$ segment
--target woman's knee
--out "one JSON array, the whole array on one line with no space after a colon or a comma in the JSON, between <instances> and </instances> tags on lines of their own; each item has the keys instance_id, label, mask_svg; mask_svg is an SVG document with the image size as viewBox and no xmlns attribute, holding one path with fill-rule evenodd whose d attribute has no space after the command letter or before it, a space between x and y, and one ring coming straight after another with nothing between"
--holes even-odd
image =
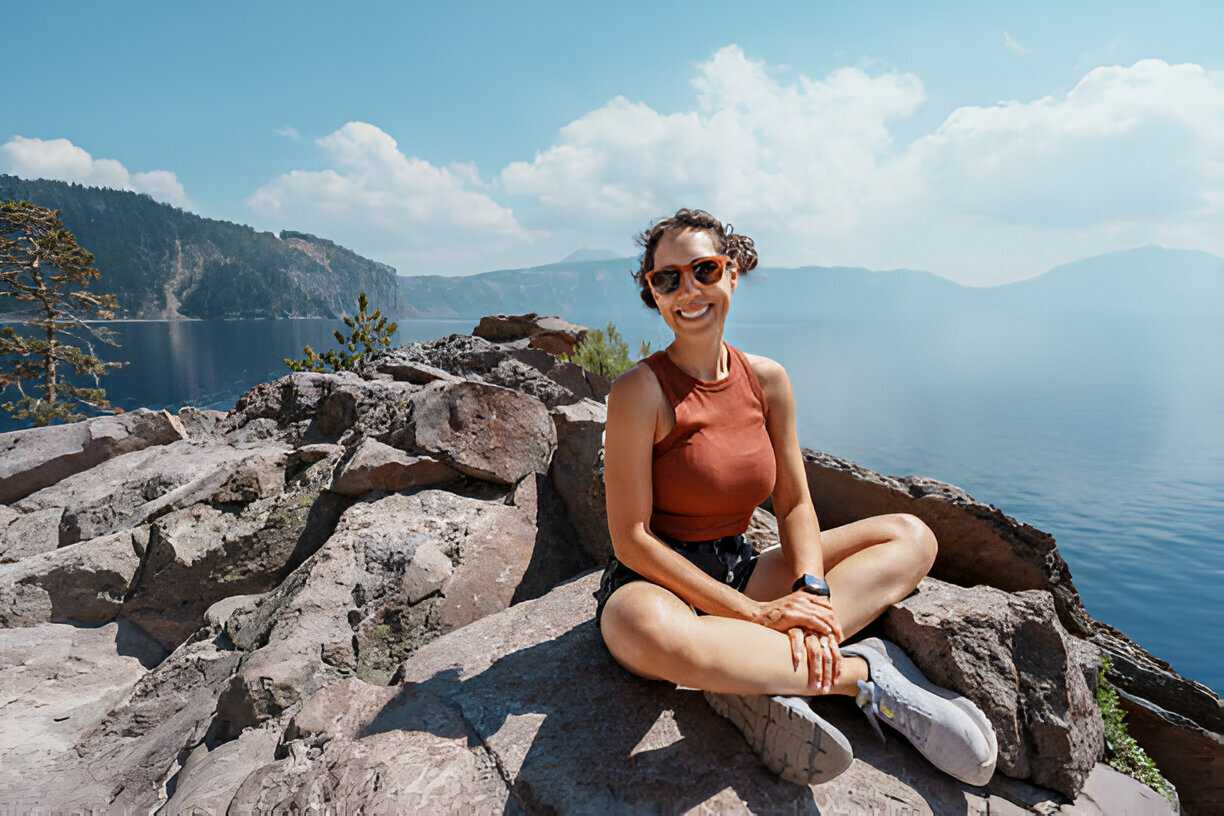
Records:
<instances>
[{"instance_id":1,"label":"woman's knee","mask_svg":"<svg viewBox=\"0 0 1224 816\"><path fill-rule=\"evenodd\" d=\"M617 662L631 671L642 676L662 679L661 672L672 666L690 660L689 618L695 617L691 609L669 590L647 582L633 582L617 589L609 598L603 611L600 628L606 645Z\"/></svg>"},{"instance_id":2,"label":"woman's knee","mask_svg":"<svg viewBox=\"0 0 1224 816\"><path fill-rule=\"evenodd\" d=\"M919 579L927 574L934 564L938 553L938 542L931 528L916 515L909 513L898 513L893 515L900 528L900 536L911 543L917 569L920 574Z\"/></svg>"}]
</instances>

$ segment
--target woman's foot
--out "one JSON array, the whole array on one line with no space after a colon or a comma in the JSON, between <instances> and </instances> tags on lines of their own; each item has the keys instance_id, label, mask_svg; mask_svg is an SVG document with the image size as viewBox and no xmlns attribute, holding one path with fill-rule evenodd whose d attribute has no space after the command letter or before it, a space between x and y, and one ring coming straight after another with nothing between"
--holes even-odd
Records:
<instances>
[{"instance_id":1,"label":"woman's foot","mask_svg":"<svg viewBox=\"0 0 1224 816\"><path fill-rule=\"evenodd\" d=\"M786 780L803 785L824 783L845 771L852 764L853 754L850 742L840 730L816 714L806 697L773 695L741 695L707 692L703 693L712 708L735 725L767 767Z\"/></svg>"},{"instance_id":2,"label":"woman's foot","mask_svg":"<svg viewBox=\"0 0 1224 816\"><path fill-rule=\"evenodd\" d=\"M881 638L874 637L850 644L842 644L839 648L842 655L858 655L868 661L869 679L858 682L860 691L855 701L867 716L870 723L883 742L885 737L877 722L880 718L905 736L932 764L960 781L975 785L985 785L993 774L997 757L996 735L988 718L972 701L962 695L931 683L899 646Z\"/></svg>"}]
</instances>

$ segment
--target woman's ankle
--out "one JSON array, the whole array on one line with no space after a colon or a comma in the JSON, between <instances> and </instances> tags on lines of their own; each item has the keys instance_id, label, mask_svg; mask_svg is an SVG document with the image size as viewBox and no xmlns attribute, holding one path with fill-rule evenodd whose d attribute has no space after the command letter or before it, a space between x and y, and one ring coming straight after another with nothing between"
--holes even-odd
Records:
<instances>
[{"instance_id":1,"label":"woman's ankle","mask_svg":"<svg viewBox=\"0 0 1224 816\"><path fill-rule=\"evenodd\" d=\"M856 655L842 657L841 671L831 690L825 694L839 694L853 696L858 694L858 680L869 680L868 662L863 658Z\"/></svg>"}]
</instances>

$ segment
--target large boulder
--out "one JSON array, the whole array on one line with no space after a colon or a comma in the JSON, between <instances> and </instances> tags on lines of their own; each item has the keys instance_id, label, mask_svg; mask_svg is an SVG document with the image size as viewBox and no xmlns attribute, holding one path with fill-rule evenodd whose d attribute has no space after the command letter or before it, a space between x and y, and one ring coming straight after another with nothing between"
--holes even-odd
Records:
<instances>
[{"instance_id":1,"label":"large boulder","mask_svg":"<svg viewBox=\"0 0 1224 816\"><path fill-rule=\"evenodd\" d=\"M512 389L475 382L453 382L439 381L422 387L413 395L411 416L404 428L390 439L396 447L424 453L470 476L505 485L513 485L529 473L546 473L557 443L555 428L546 408L539 400Z\"/></svg>"},{"instance_id":2,"label":"large boulder","mask_svg":"<svg viewBox=\"0 0 1224 816\"><path fill-rule=\"evenodd\" d=\"M909 597L889 607L880 619L886 638L900 645L934 684L955 690L973 700L991 721L999 741L998 772L1076 797L1104 752L1104 724L1094 698L1101 651L1089 642L1067 634L1056 615L1051 594L1041 589L1010 593L984 585L965 589L927 576Z\"/></svg>"},{"instance_id":3,"label":"large boulder","mask_svg":"<svg viewBox=\"0 0 1224 816\"><path fill-rule=\"evenodd\" d=\"M574 403L553 408L550 412L556 429L557 445L549 470L550 479L564 502L578 534L578 539L585 552L597 563L606 563L613 552L607 521L606 500L602 470L603 434L607 413L606 404L590 399L584 399Z\"/></svg>"},{"instance_id":4,"label":"large boulder","mask_svg":"<svg viewBox=\"0 0 1224 816\"><path fill-rule=\"evenodd\" d=\"M531 312L523 314L511 315L499 314L483 316L472 332L473 336L480 337L495 343L509 343L517 341L526 341L523 345L557 355L573 353L578 344L589 334L586 327L564 320L558 315L543 316Z\"/></svg>"},{"instance_id":5,"label":"large boulder","mask_svg":"<svg viewBox=\"0 0 1224 816\"><path fill-rule=\"evenodd\" d=\"M103 416L72 423L31 428L0 434L0 503L11 503L67 477L87 470L106 460L124 453L170 443L185 438L187 433L178 419L167 412L141 408L116 416Z\"/></svg>"},{"instance_id":6,"label":"large boulder","mask_svg":"<svg viewBox=\"0 0 1224 816\"><path fill-rule=\"evenodd\" d=\"M528 476L508 494L480 482L468 484L468 495L437 489L383 495L375 493L348 507L328 542L254 606L234 612L225 623L226 635L244 654L241 667L218 702L219 727L227 736L279 716L328 681L353 675L385 683L401 659L432 638L520 601L543 594L555 583L587 565L572 542L572 530L559 522L556 497L540 493L540 477Z\"/></svg>"},{"instance_id":7,"label":"large boulder","mask_svg":"<svg viewBox=\"0 0 1224 816\"><path fill-rule=\"evenodd\" d=\"M120 613L140 565L146 530L134 536L132 529L119 532L45 552L13 564L0 565L0 627L20 627L52 622L94 625L111 621Z\"/></svg>"},{"instance_id":8,"label":"large boulder","mask_svg":"<svg viewBox=\"0 0 1224 816\"><path fill-rule=\"evenodd\" d=\"M352 452L340 462L330 488L335 493L355 497L377 490L389 492L402 491L420 487L442 484L458 477L460 473L446 464L429 456L413 456L373 438L366 438L353 448Z\"/></svg>"},{"instance_id":9,"label":"large boulder","mask_svg":"<svg viewBox=\"0 0 1224 816\"><path fill-rule=\"evenodd\" d=\"M65 478L16 502L15 508L26 513L52 508L64 508L58 531L60 547L137 526L162 513L201 502L236 503L250 501L278 490L277 480L283 476L285 458L290 448L275 442L236 445L183 441L117 455L89 470Z\"/></svg>"}]
</instances>

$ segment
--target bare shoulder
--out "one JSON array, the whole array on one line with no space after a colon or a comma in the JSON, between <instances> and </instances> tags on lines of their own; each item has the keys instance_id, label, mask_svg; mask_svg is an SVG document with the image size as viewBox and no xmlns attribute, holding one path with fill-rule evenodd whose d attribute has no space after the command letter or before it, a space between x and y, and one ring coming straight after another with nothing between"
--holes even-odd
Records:
<instances>
[{"instance_id":1,"label":"bare shoulder","mask_svg":"<svg viewBox=\"0 0 1224 816\"><path fill-rule=\"evenodd\" d=\"M616 377L612 382L609 397L609 403L614 401L620 403L621 407L644 413L648 410L652 417L659 403L665 399L660 385L653 370L645 363L640 361Z\"/></svg>"},{"instance_id":2,"label":"bare shoulder","mask_svg":"<svg viewBox=\"0 0 1224 816\"><path fill-rule=\"evenodd\" d=\"M785 370L781 364L769 357L744 352L763 388L767 393L779 387L785 380L787 376Z\"/></svg>"}]
</instances>

